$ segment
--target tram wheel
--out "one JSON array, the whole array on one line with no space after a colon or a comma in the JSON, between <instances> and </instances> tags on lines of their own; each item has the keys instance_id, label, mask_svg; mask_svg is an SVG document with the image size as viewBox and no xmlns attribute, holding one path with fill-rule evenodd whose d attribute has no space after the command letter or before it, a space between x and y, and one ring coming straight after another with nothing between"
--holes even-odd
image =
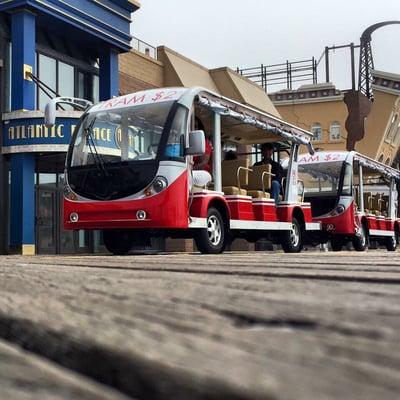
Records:
<instances>
[{"instance_id":1,"label":"tram wheel","mask_svg":"<svg viewBox=\"0 0 400 400\"><path fill-rule=\"evenodd\" d=\"M115 255L124 255L128 253L131 249L134 243L134 236L132 232L128 230L104 230L103 233L104 244L109 252Z\"/></svg>"},{"instance_id":2,"label":"tram wheel","mask_svg":"<svg viewBox=\"0 0 400 400\"><path fill-rule=\"evenodd\" d=\"M204 254L217 254L222 253L225 248L226 244L226 226L224 221L219 211L213 207L208 208L207 221L207 228L203 229L199 229L194 237L196 245L199 251Z\"/></svg>"},{"instance_id":3,"label":"tram wheel","mask_svg":"<svg viewBox=\"0 0 400 400\"><path fill-rule=\"evenodd\" d=\"M386 240L385 244L388 251L396 251L398 240L398 234L399 233L395 232L395 236L386 238Z\"/></svg>"},{"instance_id":4,"label":"tram wheel","mask_svg":"<svg viewBox=\"0 0 400 400\"><path fill-rule=\"evenodd\" d=\"M284 252L291 253L297 253L301 251L302 247L302 231L301 226L297 219L293 217L291 229L282 233L281 241L281 245Z\"/></svg>"},{"instance_id":5,"label":"tram wheel","mask_svg":"<svg viewBox=\"0 0 400 400\"><path fill-rule=\"evenodd\" d=\"M339 237L335 236L331 238L331 247L332 251L337 252L342 250L343 246L343 239Z\"/></svg>"},{"instance_id":6,"label":"tram wheel","mask_svg":"<svg viewBox=\"0 0 400 400\"><path fill-rule=\"evenodd\" d=\"M356 235L353 239L353 246L356 251L365 251L368 247L368 236L367 229L365 225L366 224L362 224L360 235Z\"/></svg>"}]
</instances>

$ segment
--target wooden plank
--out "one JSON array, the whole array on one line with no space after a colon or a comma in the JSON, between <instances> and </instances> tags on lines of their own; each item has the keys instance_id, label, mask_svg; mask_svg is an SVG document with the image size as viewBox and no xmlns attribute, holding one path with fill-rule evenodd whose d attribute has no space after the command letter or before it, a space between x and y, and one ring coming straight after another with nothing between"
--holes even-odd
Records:
<instances>
[{"instance_id":1,"label":"wooden plank","mask_svg":"<svg viewBox=\"0 0 400 400\"><path fill-rule=\"evenodd\" d=\"M398 254L378 251L365 253L305 253L293 255L278 253L231 253L218 256L203 256L191 254L115 257L0 257L0 335L10 341L18 341L25 347L137 398L209 398L334 399L338 398L367 399L396 399L400 389L400 318L400 261Z\"/></svg>"},{"instance_id":2,"label":"wooden plank","mask_svg":"<svg viewBox=\"0 0 400 400\"><path fill-rule=\"evenodd\" d=\"M128 397L113 390L74 373L46 360L18 348L0 340L0 398L11 400L40 399L46 399L63 400L67 399L96 400L102 399L107 400L128 400Z\"/></svg>"}]
</instances>

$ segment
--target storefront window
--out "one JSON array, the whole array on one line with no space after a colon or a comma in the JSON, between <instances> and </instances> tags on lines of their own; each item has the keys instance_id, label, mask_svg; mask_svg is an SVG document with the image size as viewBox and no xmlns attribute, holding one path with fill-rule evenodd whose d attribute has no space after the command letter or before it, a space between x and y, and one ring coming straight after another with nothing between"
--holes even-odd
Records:
<instances>
[{"instance_id":1,"label":"storefront window","mask_svg":"<svg viewBox=\"0 0 400 400\"><path fill-rule=\"evenodd\" d=\"M74 67L68 64L59 61L58 66L58 92L60 96L64 96L73 97L74 95ZM63 105L63 109L73 109L73 107L67 105Z\"/></svg>"},{"instance_id":2,"label":"storefront window","mask_svg":"<svg viewBox=\"0 0 400 400\"><path fill-rule=\"evenodd\" d=\"M57 174L53 173L40 173L39 176L39 183L42 187L44 185L49 186L53 186L55 187L57 183Z\"/></svg>"},{"instance_id":3,"label":"storefront window","mask_svg":"<svg viewBox=\"0 0 400 400\"><path fill-rule=\"evenodd\" d=\"M81 98L85 98L85 75L84 73L79 71L78 74L77 97Z\"/></svg>"},{"instance_id":4,"label":"storefront window","mask_svg":"<svg viewBox=\"0 0 400 400\"><path fill-rule=\"evenodd\" d=\"M50 90L46 89L47 94L40 88L37 89L38 98L37 105L38 109L43 110L50 99L55 97L56 93L61 96L84 98L91 101L98 102L99 98L99 76L91 72L79 70L75 65L69 64L43 54L38 53L38 76L39 80L52 89L55 93ZM63 110L70 110L73 108L67 105L62 105Z\"/></svg>"},{"instance_id":5,"label":"storefront window","mask_svg":"<svg viewBox=\"0 0 400 400\"><path fill-rule=\"evenodd\" d=\"M57 73L56 69L57 67L55 59L39 54L38 57L38 74L40 81L41 81L53 90L57 92ZM38 95L38 106L40 110L44 110L47 103L50 99L48 95L42 90L39 90ZM52 95L54 93L48 93Z\"/></svg>"}]
</instances>

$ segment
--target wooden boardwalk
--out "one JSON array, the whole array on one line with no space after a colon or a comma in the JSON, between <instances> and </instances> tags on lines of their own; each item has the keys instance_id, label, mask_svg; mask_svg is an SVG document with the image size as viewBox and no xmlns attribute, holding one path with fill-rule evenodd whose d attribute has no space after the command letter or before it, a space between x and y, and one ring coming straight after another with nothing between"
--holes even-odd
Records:
<instances>
[{"instance_id":1,"label":"wooden boardwalk","mask_svg":"<svg viewBox=\"0 0 400 400\"><path fill-rule=\"evenodd\" d=\"M294 255L279 253L230 253L218 256L186 254L118 257L107 256L45 257L0 256L0 399L194 399L355 399L399 399L400 393L400 254L383 251L370 251L363 254L354 252L332 253L306 252Z\"/></svg>"}]
</instances>

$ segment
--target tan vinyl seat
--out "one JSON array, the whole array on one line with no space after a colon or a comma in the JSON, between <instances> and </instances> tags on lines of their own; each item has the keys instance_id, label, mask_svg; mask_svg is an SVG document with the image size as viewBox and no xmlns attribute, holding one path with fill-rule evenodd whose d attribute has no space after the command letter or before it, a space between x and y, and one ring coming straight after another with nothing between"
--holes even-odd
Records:
<instances>
[{"instance_id":1,"label":"tan vinyl seat","mask_svg":"<svg viewBox=\"0 0 400 400\"><path fill-rule=\"evenodd\" d=\"M263 199L261 198L268 199L270 198L270 193L261 191L259 190L248 190L247 193L247 195L252 197L253 198L258 198Z\"/></svg>"},{"instance_id":2,"label":"tan vinyl seat","mask_svg":"<svg viewBox=\"0 0 400 400\"><path fill-rule=\"evenodd\" d=\"M365 192L363 193L364 209L365 213L369 214L371 212L372 206L372 197L370 192Z\"/></svg>"},{"instance_id":3,"label":"tan vinyl seat","mask_svg":"<svg viewBox=\"0 0 400 400\"><path fill-rule=\"evenodd\" d=\"M227 195L246 195L247 191L241 187L247 186L248 182L249 168L250 163L249 159L238 159L236 160L226 160L222 161L222 188L223 192Z\"/></svg>"},{"instance_id":4,"label":"tan vinyl seat","mask_svg":"<svg viewBox=\"0 0 400 400\"><path fill-rule=\"evenodd\" d=\"M383 194L382 197L382 214L386 217L388 216L389 204L389 196Z\"/></svg>"},{"instance_id":5,"label":"tan vinyl seat","mask_svg":"<svg viewBox=\"0 0 400 400\"><path fill-rule=\"evenodd\" d=\"M254 198L270 198L270 193L268 192L271 188L271 165L260 165L256 166L252 166L249 175L248 183L246 187L248 195Z\"/></svg>"},{"instance_id":6,"label":"tan vinyl seat","mask_svg":"<svg viewBox=\"0 0 400 400\"><path fill-rule=\"evenodd\" d=\"M382 199L381 198L381 194L374 194L373 196L372 194L372 199L371 203L372 213L377 216L380 216L381 214L381 203Z\"/></svg>"}]
</instances>

